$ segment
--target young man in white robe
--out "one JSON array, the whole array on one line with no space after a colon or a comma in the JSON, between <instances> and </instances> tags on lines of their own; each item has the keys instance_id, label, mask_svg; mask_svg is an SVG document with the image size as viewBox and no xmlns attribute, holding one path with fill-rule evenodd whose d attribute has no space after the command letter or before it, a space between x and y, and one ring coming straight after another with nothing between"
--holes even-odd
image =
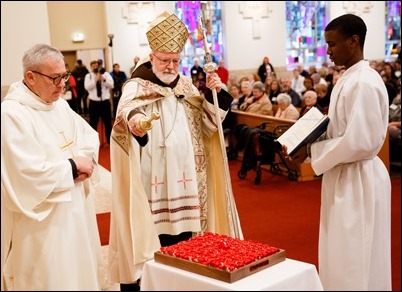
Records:
<instances>
[{"instance_id":1,"label":"young man in white robe","mask_svg":"<svg viewBox=\"0 0 402 292\"><path fill-rule=\"evenodd\" d=\"M369 66L369 62L364 59L363 51L367 28L363 20L354 14L345 14L331 21L325 29L325 38L328 45L327 52L331 61L337 66L345 66L346 70L337 82L332 92L328 115L330 120L324 139L311 144L310 152L312 168L318 176L322 173L321 211L319 241L319 273L324 289L338 291L344 290L351 291L391 291L391 187L389 173L382 161L377 155L383 144L386 137L388 121L388 100L386 88L380 75Z\"/></svg>"},{"instance_id":2,"label":"young man in white robe","mask_svg":"<svg viewBox=\"0 0 402 292\"><path fill-rule=\"evenodd\" d=\"M140 61L132 75L132 79L124 85L112 134L111 144L112 200L111 225L109 249L110 274L112 281L121 283L121 291L140 289L137 281L141 276L143 264L153 258L154 252L159 250L160 246L170 245L189 238L198 232L210 231L232 236L242 237L240 226L234 202L225 189L224 161L217 129L215 110L212 100L212 90L216 90L219 100L219 123L223 120L233 99L228 92L220 89L224 86L216 72L211 72L207 78L208 90L203 97L192 83L191 79L179 73L180 55L188 36L187 28L176 16L165 12L152 22L147 34L152 52L148 57ZM158 113L160 118L151 122L152 128L147 131L141 124L144 119L151 117L153 113Z\"/></svg>"},{"instance_id":3,"label":"young man in white robe","mask_svg":"<svg viewBox=\"0 0 402 292\"><path fill-rule=\"evenodd\" d=\"M72 110L62 96L65 85L71 73L66 72L63 55L56 49L44 44L39 44L26 51L23 57L23 65L24 79L11 85L1 105L1 270L2 274L1 285L2 291L11 290L65 291L101 290L98 274L100 243L91 191L96 180L95 170L99 147L98 133L91 128L88 123Z\"/></svg>"}]
</instances>

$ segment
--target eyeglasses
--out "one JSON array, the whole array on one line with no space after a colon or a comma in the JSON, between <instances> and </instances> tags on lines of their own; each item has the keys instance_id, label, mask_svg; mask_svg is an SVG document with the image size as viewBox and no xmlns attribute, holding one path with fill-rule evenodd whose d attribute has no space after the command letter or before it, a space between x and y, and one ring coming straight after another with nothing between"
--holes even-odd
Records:
<instances>
[{"instance_id":1,"label":"eyeglasses","mask_svg":"<svg viewBox=\"0 0 402 292\"><path fill-rule=\"evenodd\" d=\"M154 53L153 56L155 56L159 61L162 65L167 66L171 63L173 63L174 66L178 66L181 62L181 60L180 59L176 60L178 59L169 60L165 59L161 59L157 56Z\"/></svg>"},{"instance_id":2,"label":"eyeglasses","mask_svg":"<svg viewBox=\"0 0 402 292\"><path fill-rule=\"evenodd\" d=\"M54 85L59 85L62 79L65 82L67 82L71 75L72 74L68 72L62 75L59 75L55 77L52 77L37 71L32 71L32 72L46 77L52 80Z\"/></svg>"}]
</instances>

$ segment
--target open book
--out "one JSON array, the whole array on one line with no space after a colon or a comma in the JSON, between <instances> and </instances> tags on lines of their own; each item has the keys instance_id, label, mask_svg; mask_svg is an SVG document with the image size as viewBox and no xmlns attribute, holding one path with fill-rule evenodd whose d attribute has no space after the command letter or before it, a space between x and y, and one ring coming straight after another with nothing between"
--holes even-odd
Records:
<instances>
[{"instance_id":1,"label":"open book","mask_svg":"<svg viewBox=\"0 0 402 292\"><path fill-rule=\"evenodd\" d=\"M313 142L319 138L326 130L328 125L329 119L327 115L325 115L321 112L315 107L313 107L284 133L279 137L278 136L277 140L281 145L285 145L287 148L287 153L292 156L303 146Z\"/></svg>"}]
</instances>

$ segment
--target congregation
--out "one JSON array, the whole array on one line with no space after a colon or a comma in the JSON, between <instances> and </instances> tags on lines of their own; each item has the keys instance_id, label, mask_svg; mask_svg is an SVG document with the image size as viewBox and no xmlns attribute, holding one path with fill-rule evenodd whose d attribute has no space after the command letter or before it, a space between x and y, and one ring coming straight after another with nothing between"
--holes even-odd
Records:
<instances>
[{"instance_id":1,"label":"congregation","mask_svg":"<svg viewBox=\"0 0 402 292\"><path fill-rule=\"evenodd\" d=\"M311 65L306 69L303 64L298 64L292 71L284 72L280 75L276 73L268 57L264 57L262 65L254 73L240 77L237 81L237 75L230 76L226 85L233 98L231 110L237 110L255 114L271 116L282 119L297 120L305 114L311 107L316 107L324 114L328 113L332 89L345 70L342 66L331 66L326 62L319 65ZM371 60L370 65L382 78L387 89L390 108L389 120L390 148L391 161L400 161L400 155L398 150L401 144L400 120L401 76L401 60L400 53L398 59L392 62ZM227 134L234 130L235 123L233 115L229 112L224 124L227 130ZM232 151L229 138L227 142L228 153ZM261 67L266 67L266 74L261 74Z\"/></svg>"}]
</instances>

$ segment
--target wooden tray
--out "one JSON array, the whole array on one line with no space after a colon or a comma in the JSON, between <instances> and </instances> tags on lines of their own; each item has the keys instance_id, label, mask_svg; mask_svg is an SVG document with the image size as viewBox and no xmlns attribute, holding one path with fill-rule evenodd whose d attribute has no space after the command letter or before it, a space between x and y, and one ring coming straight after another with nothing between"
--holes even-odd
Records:
<instances>
[{"instance_id":1,"label":"wooden tray","mask_svg":"<svg viewBox=\"0 0 402 292\"><path fill-rule=\"evenodd\" d=\"M154 257L155 262L160 263L178 268L191 272L226 282L231 283L246 277L268 267L272 266L286 259L286 250L281 250L274 254L258 260L245 266L230 272L217 268L211 267L187 260L164 254L160 252L155 252Z\"/></svg>"}]
</instances>

